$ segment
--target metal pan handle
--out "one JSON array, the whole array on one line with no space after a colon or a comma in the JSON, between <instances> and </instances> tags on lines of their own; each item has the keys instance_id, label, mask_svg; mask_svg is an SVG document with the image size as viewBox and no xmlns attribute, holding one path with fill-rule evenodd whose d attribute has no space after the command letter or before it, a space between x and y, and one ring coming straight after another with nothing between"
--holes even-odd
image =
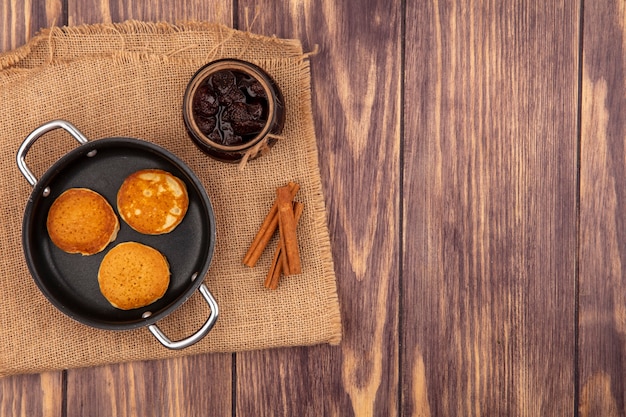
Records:
<instances>
[{"instance_id":1,"label":"metal pan handle","mask_svg":"<svg viewBox=\"0 0 626 417\"><path fill-rule=\"evenodd\" d=\"M50 131L60 128L65 130L73 136L80 144L84 144L88 142L88 139L72 124L64 120L54 120L44 124L36 129L28 135L19 148L17 152L17 165L23 175L32 187L36 185L37 179L26 164L25 159L26 155L31 147L41 136Z\"/></svg>"},{"instance_id":2,"label":"metal pan handle","mask_svg":"<svg viewBox=\"0 0 626 417\"><path fill-rule=\"evenodd\" d=\"M204 283L199 286L199 291L209 305L211 312L207 320L201 328L197 332L190 336L179 341L172 341L154 324L149 325L148 328L157 340L167 348L176 350L183 349L192 345L201 340L213 327L217 320L219 312L217 303ZM150 313L144 313L144 318L149 317Z\"/></svg>"}]
</instances>

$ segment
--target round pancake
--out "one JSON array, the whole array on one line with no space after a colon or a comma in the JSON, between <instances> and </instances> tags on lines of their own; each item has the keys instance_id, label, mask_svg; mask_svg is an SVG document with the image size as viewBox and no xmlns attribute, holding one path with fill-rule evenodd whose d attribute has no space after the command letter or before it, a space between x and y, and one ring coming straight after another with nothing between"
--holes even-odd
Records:
<instances>
[{"instance_id":1,"label":"round pancake","mask_svg":"<svg viewBox=\"0 0 626 417\"><path fill-rule=\"evenodd\" d=\"M104 296L114 307L124 310L128 310L146 306L160 299L165 293L169 285L170 279L169 265L164 255L154 248L135 242L125 242L119 244L110 250L104 257L98 271L98 281L100 290Z\"/></svg>"},{"instance_id":2,"label":"round pancake","mask_svg":"<svg viewBox=\"0 0 626 417\"><path fill-rule=\"evenodd\" d=\"M182 221L187 211L189 200L185 184L178 178L166 171L155 169L147 169L133 173L125 179L117 194L117 205L118 211L123 220L133 229L144 234L155 235L168 233L175 229Z\"/></svg>"},{"instance_id":3,"label":"round pancake","mask_svg":"<svg viewBox=\"0 0 626 417\"><path fill-rule=\"evenodd\" d=\"M53 243L62 250L69 253L80 253L84 255L92 255L101 251L111 242L115 240L120 227L119 221L111 206L104 197L92 190L84 188L71 188L62 193L52 204L48 213L47 222L48 233Z\"/></svg>"}]
</instances>

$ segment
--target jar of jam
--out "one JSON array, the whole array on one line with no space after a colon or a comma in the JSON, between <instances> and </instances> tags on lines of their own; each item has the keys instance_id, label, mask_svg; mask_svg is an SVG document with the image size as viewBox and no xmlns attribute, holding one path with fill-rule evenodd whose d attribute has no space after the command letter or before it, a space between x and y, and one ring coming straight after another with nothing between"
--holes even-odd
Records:
<instances>
[{"instance_id":1,"label":"jar of jam","mask_svg":"<svg viewBox=\"0 0 626 417\"><path fill-rule=\"evenodd\" d=\"M282 93L270 76L259 67L251 63L234 59L221 59L210 63L200 68L189 81L183 100L183 118L189 135L195 144L204 152L215 159L226 162L239 162L243 159L250 160L260 156L269 150L276 142L283 128L285 119L284 104Z\"/></svg>"}]
</instances>

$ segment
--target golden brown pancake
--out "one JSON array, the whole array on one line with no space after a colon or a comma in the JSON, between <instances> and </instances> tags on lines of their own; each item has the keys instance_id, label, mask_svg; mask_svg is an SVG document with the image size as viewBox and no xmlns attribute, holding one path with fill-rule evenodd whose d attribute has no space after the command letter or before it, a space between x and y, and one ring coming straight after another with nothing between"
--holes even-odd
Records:
<instances>
[{"instance_id":1,"label":"golden brown pancake","mask_svg":"<svg viewBox=\"0 0 626 417\"><path fill-rule=\"evenodd\" d=\"M104 296L114 307L125 310L129 310L146 306L160 299L165 293L169 285L170 279L169 265L164 255L154 248L135 242L123 242L113 248L104 256L98 272L98 280L101 292Z\"/></svg>"},{"instance_id":2,"label":"golden brown pancake","mask_svg":"<svg viewBox=\"0 0 626 417\"><path fill-rule=\"evenodd\" d=\"M147 169L133 173L125 179L117 194L117 203L118 211L123 220L132 228L141 233L153 235L168 233L175 229L182 221L187 211L189 200L185 184L178 178L166 171L154 169Z\"/></svg>"},{"instance_id":3,"label":"golden brown pancake","mask_svg":"<svg viewBox=\"0 0 626 417\"><path fill-rule=\"evenodd\" d=\"M50 237L54 244L62 250L69 253L80 253L84 255L92 255L101 251L116 238L120 227L119 221L112 208L104 197L92 190L84 188L71 188L62 193L53 203L48 213L47 222L47 229Z\"/></svg>"}]
</instances>

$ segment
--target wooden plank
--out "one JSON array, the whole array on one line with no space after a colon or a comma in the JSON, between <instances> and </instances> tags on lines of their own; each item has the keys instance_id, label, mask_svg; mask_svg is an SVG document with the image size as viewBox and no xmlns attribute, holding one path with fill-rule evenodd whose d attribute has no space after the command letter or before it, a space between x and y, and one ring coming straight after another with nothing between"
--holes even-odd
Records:
<instances>
[{"instance_id":1,"label":"wooden plank","mask_svg":"<svg viewBox=\"0 0 626 417\"><path fill-rule=\"evenodd\" d=\"M295 415L304 416L335 415L348 416L397 415L398 354L397 315L399 241L398 237L401 55L401 3L372 0L358 3L329 1L282 4L269 1L240 1L238 15L239 28L267 35L301 39L306 52L319 45L319 53L311 58L313 114L317 135L321 170L342 312L344 336L340 347L324 346L243 353L237 355L237 415L246 416Z\"/></svg>"},{"instance_id":2,"label":"wooden plank","mask_svg":"<svg viewBox=\"0 0 626 417\"><path fill-rule=\"evenodd\" d=\"M58 416L62 414L63 390L63 372L49 372L38 375L22 375L0 378L0 416ZM15 2L7 0L3 0L0 4L0 52L5 52L23 45L41 28L55 24L63 24L62 4L60 0L56 0L25 2Z\"/></svg>"},{"instance_id":3,"label":"wooden plank","mask_svg":"<svg viewBox=\"0 0 626 417\"><path fill-rule=\"evenodd\" d=\"M580 226L580 309L579 317L580 335L580 416L622 416L626 414L625 384L626 360L626 282L624 278L626 271L626 180L625 149L626 127L626 10L623 3L603 2L599 3L585 3L584 18L581 125Z\"/></svg>"},{"instance_id":4,"label":"wooden plank","mask_svg":"<svg viewBox=\"0 0 626 417\"><path fill-rule=\"evenodd\" d=\"M68 371L67 390L67 417L98 416L126 417L139 416L192 416L203 417L209 415L226 416L231 414L232 397L231 392L231 354L208 354L167 360L130 363Z\"/></svg>"},{"instance_id":5,"label":"wooden plank","mask_svg":"<svg viewBox=\"0 0 626 417\"><path fill-rule=\"evenodd\" d=\"M39 0L20 2L7 0L3 0L0 4L0 52L6 51L17 48L25 43L37 32L44 27L48 27L54 24L58 26L65 24L62 11L62 0Z\"/></svg>"},{"instance_id":6,"label":"wooden plank","mask_svg":"<svg viewBox=\"0 0 626 417\"><path fill-rule=\"evenodd\" d=\"M175 0L163 1L159 0L139 1L80 0L68 0L68 20L70 25L100 23L120 22L131 19L145 21L165 21L171 23L190 20L202 20L232 25L232 5L231 1L223 2L209 2L197 0L190 1L186 0Z\"/></svg>"},{"instance_id":7,"label":"wooden plank","mask_svg":"<svg viewBox=\"0 0 626 417\"><path fill-rule=\"evenodd\" d=\"M154 415L165 416L185 416L230 415L232 408L232 355L228 354L194 356L170 360L128 363L88 369L68 370L67 375L67 416L103 415L112 416ZM232 25L232 7L230 2L213 2L177 0L167 2L156 0L137 2L123 2L100 0L68 0L68 23L74 25L104 22L119 22L130 19L150 21L167 21L172 23L185 20L206 20Z\"/></svg>"},{"instance_id":8,"label":"wooden plank","mask_svg":"<svg viewBox=\"0 0 626 417\"><path fill-rule=\"evenodd\" d=\"M574 416L576 275L577 131L579 4L572 2L468 2L448 0L426 2L408 0L406 14L404 176L404 246L402 270L402 415L525 416Z\"/></svg>"},{"instance_id":9,"label":"wooden plank","mask_svg":"<svg viewBox=\"0 0 626 417\"><path fill-rule=\"evenodd\" d=\"M4 416L27 417L41 416L54 417L62 415L63 393L63 377L62 372L48 372L37 375L23 375L7 377L0 379L0 415Z\"/></svg>"}]
</instances>

